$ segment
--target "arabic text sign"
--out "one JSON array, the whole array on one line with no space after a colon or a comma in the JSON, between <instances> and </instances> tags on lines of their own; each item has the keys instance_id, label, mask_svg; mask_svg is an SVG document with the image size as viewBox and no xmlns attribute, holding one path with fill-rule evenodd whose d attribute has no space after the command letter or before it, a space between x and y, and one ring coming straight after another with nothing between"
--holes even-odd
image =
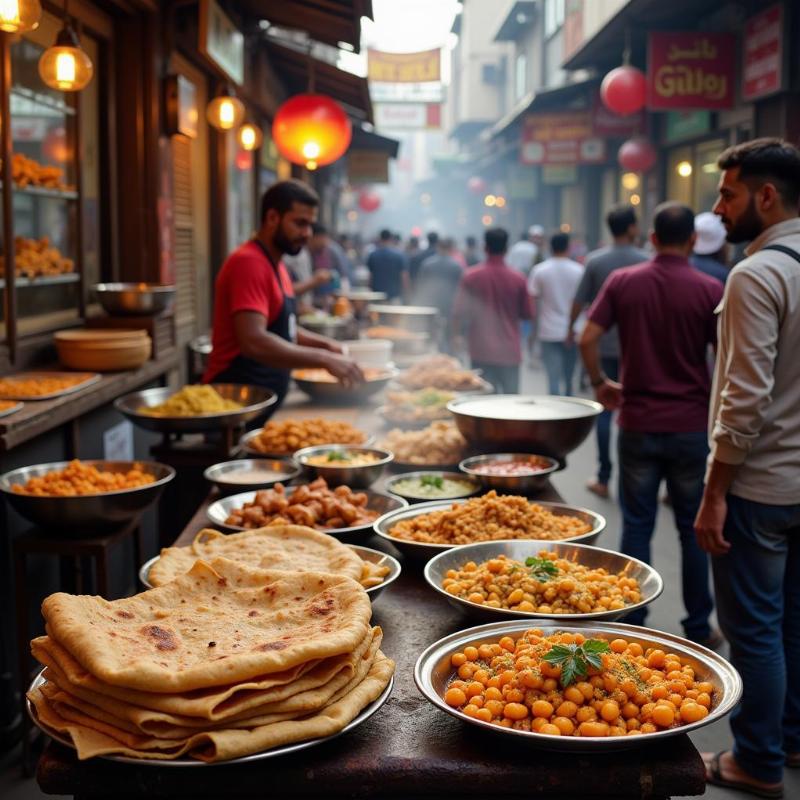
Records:
<instances>
[{"instance_id":1,"label":"arabic text sign","mask_svg":"<svg viewBox=\"0 0 800 800\"><path fill-rule=\"evenodd\" d=\"M742 95L744 101L752 101L782 90L783 66L783 8L779 3L750 18L745 24Z\"/></svg>"},{"instance_id":2,"label":"arabic text sign","mask_svg":"<svg viewBox=\"0 0 800 800\"><path fill-rule=\"evenodd\" d=\"M521 159L523 164L563 164L600 163L604 161L606 156L604 140L596 137L593 128L591 112L587 111L528 114L523 121Z\"/></svg>"},{"instance_id":3,"label":"arabic text sign","mask_svg":"<svg viewBox=\"0 0 800 800\"><path fill-rule=\"evenodd\" d=\"M648 53L648 107L652 110L691 109L725 109L733 107L734 97L735 53L736 39L732 34L693 32L657 32L649 34Z\"/></svg>"},{"instance_id":4,"label":"arabic text sign","mask_svg":"<svg viewBox=\"0 0 800 800\"><path fill-rule=\"evenodd\" d=\"M368 53L368 78L370 82L401 83L439 82L441 78L441 63L440 49L436 49L414 53L387 53L369 48Z\"/></svg>"}]
</instances>

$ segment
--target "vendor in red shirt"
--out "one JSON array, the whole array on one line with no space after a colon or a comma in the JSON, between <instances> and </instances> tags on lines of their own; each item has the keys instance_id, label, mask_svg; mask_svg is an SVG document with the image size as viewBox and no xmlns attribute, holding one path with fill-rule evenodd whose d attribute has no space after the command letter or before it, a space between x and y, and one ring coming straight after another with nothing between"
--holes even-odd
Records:
<instances>
[{"instance_id":1,"label":"vendor in red shirt","mask_svg":"<svg viewBox=\"0 0 800 800\"><path fill-rule=\"evenodd\" d=\"M363 374L355 362L342 355L342 346L337 342L297 327L294 294L290 275L281 260L284 254L296 255L310 240L312 224L316 221L319 198L311 188L296 180L276 182L263 195L261 207L261 225L254 238L237 248L226 260L216 279L211 353L208 366L203 378L204 382L233 383L262 386L276 392L281 403L287 392L292 368L324 367L347 386L363 380Z\"/></svg>"}]
</instances>

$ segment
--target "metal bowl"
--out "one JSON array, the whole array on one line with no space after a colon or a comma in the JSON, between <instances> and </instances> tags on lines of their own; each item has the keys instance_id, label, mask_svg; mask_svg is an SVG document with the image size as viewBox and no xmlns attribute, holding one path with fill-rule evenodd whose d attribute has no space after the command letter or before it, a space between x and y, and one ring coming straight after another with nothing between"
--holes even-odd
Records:
<instances>
[{"instance_id":1,"label":"metal bowl","mask_svg":"<svg viewBox=\"0 0 800 800\"><path fill-rule=\"evenodd\" d=\"M532 474L511 476L488 475L474 469L487 462L511 462L528 459L533 454L523 453L500 453L472 457L464 460L459 464L459 469L468 475L476 477L487 490L493 489L499 492L518 494L527 494L540 490L546 486L552 474L560 468L559 461L545 456L535 456L547 462L547 467Z\"/></svg>"},{"instance_id":2,"label":"metal bowl","mask_svg":"<svg viewBox=\"0 0 800 800\"><path fill-rule=\"evenodd\" d=\"M344 317L338 317L323 315L304 315L298 321L300 327L307 329L313 333L333 339L339 340L346 339L351 326L351 320Z\"/></svg>"},{"instance_id":3,"label":"metal bowl","mask_svg":"<svg viewBox=\"0 0 800 800\"><path fill-rule=\"evenodd\" d=\"M225 521L231 512L254 500L256 492L247 492L219 499L210 505L207 511L208 518L213 525L225 530L238 532L249 529L227 524ZM377 512L381 515L406 507L407 503L403 499L369 490L362 490L368 497L366 508ZM374 522L358 526L338 529L331 529L322 531L348 544L366 540L372 535ZM286 488L286 495L289 496L298 486Z\"/></svg>"},{"instance_id":4,"label":"metal bowl","mask_svg":"<svg viewBox=\"0 0 800 800\"><path fill-rule=\"evenodd\" d=\"M165 285L142 283L101 283L93 285L92 289L104 310L111 316L155 316L170 308L174 300L176 289L175 285Z\"/></svg>"},{"instance_id":5,"label":"metal bowl","mask_svg":"<svg viewBox=\"0 0 800 800\"><path fill-rule=\"evenodd\" d=\"M426 471L409 472L397 475L386 481L385 486L386 491L403 498L412 503L430 502L430 498L425 496L410 494L399 491L395 488L400 481L428 476L440 477L470 484L471 488L462 494L446 499L449 501L469 497L481 491L481 485L476 479L458 472L428 470Z\"/></svg>"},{"instance_id":6,"label":"metal bowl","mask_svg":"<svg viewBox=\"0 0 800 800\"><path fill-rule=\"evenodd\" d=\"M482 452L503 452L516 451L545 454L561 461L587 438L593 427L594 420L604 409L599 403L579 398L542 395L511 395L505 394L485 398L470 396L456 399L447 405L459 430L473 449Z\"/></svg>"},{"instance_id":7,"label":"metal bowl","mask_svg":"<svg viewBox=\"0 0 800 800\"><path fill-rule=\"evenodd\" d=\"M204 472L205 479L214 485L222 496L272 487L278 482L287 483L298 476L301 470L290 457L269 460L265 459L241 459L217 463L207 468ZM263 471L265 478L246 483L225 480L230 474L241 470L254 470ZM277 477L271 473L280 473Z\"/></svg>"},{"instance_id":8,"label":"metal bowl","mask_svg":"<svg viewBox=\"0 0 800 800\"><path fill-rule=\"evenodd\" d=\"M79 538L85 536L86 532L105 530L134 520L158 499L164 488L175 477L175 471L172 467L155 462L143 461L120 461L86 460L83 464L111 472L128 472L135 464L156 478L154 482L143 486L119 491L73 496L35 496L16 493L11 488L13 484L25 484L28 479L63 469L70 463L66 461L41 464L13 470L0 477L0 488L13 508L27 519L46 528L52 528L68 538Z\"/></svg>"},{"instance_id":9,"label":"metal bowl","mask_svg":"<svg viewBox=\"0 0 800 800\"><path fill-rule=\"evenodd\" d=\"M431 512L449 510L452 506L464 504L467 500L440 500L415 505L387 513L376 520L373 526L376 533L406 555L412 558L426 561L438 554L462 546L445 544L427 543L400 539L391 535L391 528L401 520L412 519ZM575 542L592 545L606 527L606 520L600 515L587 509L549 502L536 502L554 514L573 516L583 519L593 527L589 532L573 537L553 541L566 542Z\"/></svg>"},{"instance_id":10,"label":"metal bowl","mask_svg":"<svg viewBox=\"0 0 800 800\"><path fill-rule=\"evenodd\" d=\"M459 546L438 555L427 563L424 570L424 576L429 585L448 600L450 604L467 614L472 620L487 622L502 619L541 619L574 621L601 620L613 621L621 618L632 611L645 606L654 601L663 592L663 582L658 572L648 564L616 552L573 542L565 542L506 540ZM559 557L593 569L604 569L610 573L636 579L639 583L642 600L638 603L629 605L620 610L607 610L585 613L548 614L489 607L451 595L441 587L449 569L461 569L469 560L479 564L499 555L522 562L528 557L535 556L543 549L555 553Z\"/></svg>"},{"instance_id":11,"label":"metal bowl","mask_svg":"<svg viewBox=\"0 0 800 800\"><path fill-rule=\"evenodd\" d=\"M398 578L401 572L401 564L393 557L380 551L357 545L347 545L353 550L365 561L376 564L381 563L388 567L390 571L385 577L381 584L364 589L372 602L392 583ZM160 558L160 554L143 563L138 574L140 583L147 589L155 588L149 581L149 571Z\"/></svg>"},{"instance_id":12,"label":"metal bowl","mask_svg":"<svg viewBox=\"0 0 800 800\"><path fill-rule=\"evenodd\" d=\"M367 381L348 387L338 382L319 381L309 380L292 375L294 381L300 390L317 402L324 404L359 404L380 391L398 374L398 370L394 368L387 368L384 375L379 378Z\"/></svg>"},{"instance_id":13,"label":"metal bowl","mask_svg":"<svg viewBox=\"0 0 800 800\"><path fill-rule=\"evenodd\" d=\"M377 320L377 324L402 328L409 331L429 333L434 333L440 313L439 308L428 306L396 305L388 304L372 304L368 308L371 318Z\"/></svg>"},{"instance_id":14,"label":"metal bowl","mask_svg":"<svg viewBox=\"0 0 800 800\"><path fill-rule=\"evenodd\" d=\"M656 647L675 653L695 670L696 675L714 685L714 706L705 719L643 736L595 737L555 736L500 727L468 717L445 703L442 695L455 672L449 660L452 654L471 644L498 642L504 636L518 636L531 627L531 622L518 620L478 626L452 634L431 645L419 657L415 666L414 677L418 688L425 698L442 710L466 723L474 724L503 736L510 736L529 741L531 745L552 750L583 752L605 752L655 744L667 738L691 733L724 717L737 705L742 693L742 681L735 668L715 652L675 635L621 623L603 621L581 622L543 620L535 625L548 635L558 632L582 633L587 638L600 636L609 640L620 637L640 644L643 648Z\"/></svg>"},{"instance_id":15,"label":"metal bowl","mask_svg":"<svg viewBox=\"0 0 800 800\"><path fill-rule=\"evenodd\" d=\"M142 412L140 408L159 405L177 392L173 388L153 388L129 394L117 399L114 404L117 410L135 424L144 429L165 433L197 433L239 426L260 415L277 402L277 394L262 387L234 384L210 384L223 398L241 403L242 408L226 412L183 417L152 416Z\"/></svg>"},{"instance_id":16,"label":"metal bowl","mask_svg":"<svg viewBox=\"0 0 800 800\"><path fill-rule=\"evenodd\" d=\"M347 485L355 489L366 489L378 480L387 465L395 458L390 451L355 445L321 445L300 449L294 455L294 459L309 479L322 478L331 486ZM380 460L360 467L334 461L328 465L321 466L308 463L308 458L319 455L345 452L376 455Z\"/></svg>"},{"instance_id":17,"label":"metal bowl","mask_svg":"<svg viewBox=\"0 0 800 800\"><path fill-rule=\"evenodd\" d=\"M247 433L240 438L239 443L240 449L245 453L254 458L277 458L292 457L296 451L286 452L281 453L277 452L263 452L255 448L251 443L260 434L263 429L255 429ZM367 436L362 444L352 446L365 447L370 447L375 441L375 436ZM330 446L344 443L339 443L331 442L324 446ZM346 446L351 446L347 443Z\"/></svg>"},{"instance_id":18,"label":"metal bowl","mask_svg":"<svg viewBox=\"0 0 800 800\"><path fill-rule=\"evenodd\" d=\"M434 418L420 419L400 419L393 415L396 411L396 407L389 405L382 405L375 409L376 415L380 417L386 426L392 428L399 428L405 430L421 430L429 426L434 422L449 421L451 417L449 412L445 409L442 409L441 415Z\"/></svg>"}]
</instances>

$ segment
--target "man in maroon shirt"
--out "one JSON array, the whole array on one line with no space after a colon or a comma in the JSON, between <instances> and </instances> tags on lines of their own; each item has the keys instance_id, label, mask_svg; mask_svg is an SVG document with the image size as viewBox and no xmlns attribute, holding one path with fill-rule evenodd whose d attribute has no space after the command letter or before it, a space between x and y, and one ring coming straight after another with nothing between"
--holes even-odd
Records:
<instances>
[{"instance_id":1,"label":"man in maroon shirt","mask_svg":"<svg viewBox=\"0 0 800 800\"><path fill-rule=\"evenodd\" d=\"M580 344L583 359L598 400L608 409L620 408L619 425L620 501L623 515L622 552L650 563L650 542L655 525L660 482L666 480L682 548L683 600L688 615L681 621L688 639L714 645L720 636L708 626L713 604L709 590L708 563L693 534L693 523L702 495L705 466L708 450L706 433L711 380L706 359L709 344L716 344L716 310L724 293L720 282L694 269L688 259L695 241L693 211L679 203L664 203L656 209L651 240L658 255L651 261L618 270L609 276L592 306ZM616 323L621 343L621 384L608 379L601 371L598 345L601 336ZM643 625L646 610L629 613L625 621Z\"/></svg>"},{"instance_id":2,"label":"man in maroon shirt","mask_svg":"<svg viewBox=\"0 0 800 800\"><path fill-rule=\"evenodd\" d=\"M451 314L452 331L454 335L466 330L469 354L473 367L481 369L486 380L492 383L498 393L519 393L519 366L522 361L519 326L520 320L530 319L532 314L524 276L507 266L504 259L508 242L508 234L503 228L492 228L485 232L485 261L467 271L460 280Z\"/></svg>"}]
</instances>

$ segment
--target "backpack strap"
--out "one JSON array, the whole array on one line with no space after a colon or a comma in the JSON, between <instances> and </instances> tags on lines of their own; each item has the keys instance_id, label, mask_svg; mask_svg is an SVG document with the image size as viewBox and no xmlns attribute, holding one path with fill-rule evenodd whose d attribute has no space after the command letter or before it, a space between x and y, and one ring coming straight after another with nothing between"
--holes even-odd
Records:
<instances>
[{"instance_id":1,"label":"backpack strap","mask_svg":"<svg viewBox=\"0 0 800 800\"><path fill-rule=\"evenodd\" d=\"M777 244L772 245L766 246L759 251L769 250L776 251L780 252L791 257L800 263L800 253L793 249L783 245Z\"/></svg>"}]
</instances>

